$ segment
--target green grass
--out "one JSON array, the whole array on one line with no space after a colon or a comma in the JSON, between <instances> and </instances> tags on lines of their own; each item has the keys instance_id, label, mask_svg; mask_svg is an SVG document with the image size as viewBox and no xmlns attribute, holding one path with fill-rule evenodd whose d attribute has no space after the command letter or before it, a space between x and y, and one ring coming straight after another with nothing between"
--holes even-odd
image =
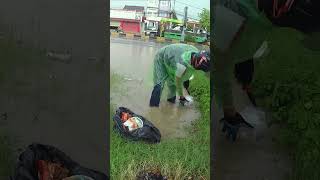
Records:
<instances>
[{"instance_id":1,"label":"green grass","mask_svg":"<svg viewBox=\"0 0 320 180\"><path fill-rule=\"evenodd\" d=\"M282 28L274 30L269 34L268 38L270 42L271 50L270 55L264 58L262 63L257 65L256 70L256 76L254 82L254 91L259 104L271 111L273 116L273 123L281 124L280 142L290 147L292 155L294 159L292 179L297 180L303 179L306 180L315 180L320 179L320 92L320 52L305 48L305 45L310 48L316 44L319 46L319 41L313 41L305 35L289 28Z\"/></svg>"},{"instance_id":2,"label":"green grass","mask_svg":"<svg viewBox=\"0 0 320 180\"><path fill-rule=\"evenodd\" d=\"M195 79L191 81L190 91L198 103L201 116L192 126L189 130L191 133L187 138L179 139L163 140L161 143L153 145L137 142L127 141L111 130L111 172L112 179L134 179L137 174L140 170L145 170L157 168L165 175L169 176L173 179L184 179L193 175L197 179L206 178L204 179L209 179L210 169L210 103L210 86L209 79L202 73L196 73ZM111 110L111 116L115 113L114 106ZM111 126L114 124L111 121Z\"/></svg>"}]
</instances>

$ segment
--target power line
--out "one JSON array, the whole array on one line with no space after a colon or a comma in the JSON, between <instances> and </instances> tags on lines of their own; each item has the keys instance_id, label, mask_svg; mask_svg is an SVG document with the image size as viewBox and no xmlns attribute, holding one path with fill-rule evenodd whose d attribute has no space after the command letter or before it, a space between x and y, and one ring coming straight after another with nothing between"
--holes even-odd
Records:
<instances>
[{"instance_id":1,"label":"power line","mask_svg":"<svg viewBox=\"0 0 320 180\"><path fill-rule=\"evenodd\" d=\"M184 16L184 13L183 12L175 11L176 13L176 15L183 16ZM189 16L188 14L188 17L196 20L200 20L200 18L199 17Z\"/></svg>"},{"instance_id":2,"label":"power line","mask_svg":"<svg viewBox=\"0 0 320 180\"><path fill-rule=\"evenodd\" d=\"M202 10L205 8L202 8L191 5L190 4L179 1L176 0L176 2L181 3L179 4L183 4L196 9Z\"/></svg>"}]
</instances>

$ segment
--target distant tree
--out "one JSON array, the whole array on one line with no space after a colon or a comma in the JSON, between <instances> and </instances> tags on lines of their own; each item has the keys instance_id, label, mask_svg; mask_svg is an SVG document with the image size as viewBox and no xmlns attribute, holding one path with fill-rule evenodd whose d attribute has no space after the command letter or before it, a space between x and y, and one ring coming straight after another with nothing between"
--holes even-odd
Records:
<instances>
[{"instance_id":1,"label":"distant tree","mask_svg":"<svg viewBox=\"0 0 320 180\"><path fill-rule=\"evenodd\" d=\"M193 31L193 26L191 24L187 24L187 30L189 31Z\"/></svg>"},{"instance_id":2,"label":"distant tree","mask_svg":"<svg viewBox=\"0 0 320 180\"><path fill-rule=\"evenodd\" d=\"M210 31L210 10L204 8L201 13L199 13L200 20L200 24L201 28L202 28L208 31L209 33Z\"/></svg>"}]
</instances>

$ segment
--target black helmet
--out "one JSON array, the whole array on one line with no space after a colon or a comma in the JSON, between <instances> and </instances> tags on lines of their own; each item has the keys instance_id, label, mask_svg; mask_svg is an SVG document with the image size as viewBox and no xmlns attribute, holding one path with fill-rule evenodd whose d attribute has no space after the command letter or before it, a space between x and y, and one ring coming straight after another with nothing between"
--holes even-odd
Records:
<instances>
[{"instance_id":1,"label":"black helmet","mask_svg":"<svg viewBox=\"0 0 320 180\"><path fill-rule=\"evenodd\" d=\"M210 52L208 51L202 51L198 53L194 53L193 59L194 57L195 59L193 65L195 68L195 69L204 71L205 72L209 72L210 70Z\"/></svg>"}]
</instances>

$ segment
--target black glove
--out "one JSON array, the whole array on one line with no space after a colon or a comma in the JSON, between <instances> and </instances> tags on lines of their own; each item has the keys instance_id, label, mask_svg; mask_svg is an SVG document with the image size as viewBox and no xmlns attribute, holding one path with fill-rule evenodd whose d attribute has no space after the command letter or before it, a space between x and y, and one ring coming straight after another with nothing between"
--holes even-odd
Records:
<instances>
[{"instance_id":1,"label":"black glove","mask_svg":"<svg viewBox=\"0 0 320 180\"><path fill-rule=\"evenodd\" d=\"M185 97L180 97L180 99L179 100L181 105L184 106L189 102Z\"/></svg>"},{"instance_id":2,"label":"black glove","mask_svg":"<svg viewBox=\"0 0 320 180\"><path fill-rule=\"evenodd\" d=\"M235 113L237 114L233 117L225 117L220 120L223 124L222 131L224 134L226 131L226 136L229 140L231 138L232 141L235 141L240 127L245 127L254 128L252 125L245 121L245 120L239 113Z\"/></svg>"}]
</instances>

